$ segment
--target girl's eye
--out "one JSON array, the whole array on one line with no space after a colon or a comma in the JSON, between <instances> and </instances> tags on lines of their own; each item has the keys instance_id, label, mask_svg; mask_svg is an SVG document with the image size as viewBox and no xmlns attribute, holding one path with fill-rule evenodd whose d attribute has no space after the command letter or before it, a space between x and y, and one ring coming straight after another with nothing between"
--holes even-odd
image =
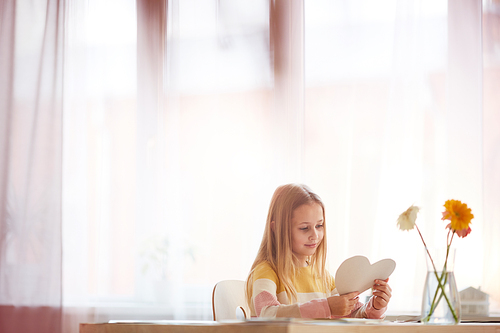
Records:
<instances>
[{"instance_id":1,"label":"girl's eye","mask_svg":"<svg viewBox=\"0 0 500 333\"><path fill-rule=\"evenodd\" d=\"M300 228L300 230L304 231L310 229L307 227L303 227L305 228Z\"/></svg>"},{"instance_id":2,"label":"girl's eye","mask_svg":"<svg viewBox=\"0 0 500 333\"><path fill-rule=\"evenodd\" d=\"M322 228L323 228L323 224L319 224L321 225L317 225L316 228L319 228L317 229Z\"/></svg>"}]
</instances>

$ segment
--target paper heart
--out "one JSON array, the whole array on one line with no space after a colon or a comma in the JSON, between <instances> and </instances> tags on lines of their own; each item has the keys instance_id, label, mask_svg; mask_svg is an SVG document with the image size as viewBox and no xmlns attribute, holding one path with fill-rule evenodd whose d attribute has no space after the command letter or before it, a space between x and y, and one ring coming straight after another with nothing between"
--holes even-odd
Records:
<instances>
[{"instance_id":1,"label":"paper heart","mask_svg":"<svg viewBox=\"0 0 500 333\"><path fill-rule=\"evenodd\" d=\"M341 295L351 292L357 291L361 293L373 286L375 279L385 280L391 275L395 268L396 264L394 260L390 259L383 259L371 265L367 257L361 256L354 256L344 261L339 267L335 275L335 283L338 293Z\"/></svg>"}]
</instances>

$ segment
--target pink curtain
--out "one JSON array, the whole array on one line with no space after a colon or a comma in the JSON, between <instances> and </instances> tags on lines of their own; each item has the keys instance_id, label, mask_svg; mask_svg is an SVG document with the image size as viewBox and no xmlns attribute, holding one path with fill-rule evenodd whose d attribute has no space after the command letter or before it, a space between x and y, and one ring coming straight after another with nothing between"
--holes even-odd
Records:
<instances>
[{"instance_id":1,"label":"pink curtain","mask_svg":"<svg viewBox=\"0 0 500 333\"><path fill-rule=\"evenodd\" d=\"M62 279L61 206L62 133L61 129L62 111L62 86L64 2L55 0L28 4L14 0L8 0L0 2L0 208L0 329L1 333L20 332L61 332Z\"/></svg>"}]
</instances>

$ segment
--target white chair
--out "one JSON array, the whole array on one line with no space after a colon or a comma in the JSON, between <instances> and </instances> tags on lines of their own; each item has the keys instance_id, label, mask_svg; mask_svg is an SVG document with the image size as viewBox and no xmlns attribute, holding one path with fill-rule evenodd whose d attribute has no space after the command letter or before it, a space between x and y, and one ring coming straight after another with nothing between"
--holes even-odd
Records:
<instances>
[{"instance_id":1,"label":"white chair","mask_svg":"<svg viewBox=\"0 0 500 333\"><path fill-rule=\"evenodd\" d=\"M246 282L239 280L225 280L217 283L214 288L212 296L212 301L213 317L215 321L218 321L232 319L241 319L237 314L238 312L242 312L245 319L250 318L250 310L247 304L245 294L245 288Z\"/></svg>"}]
</instances>

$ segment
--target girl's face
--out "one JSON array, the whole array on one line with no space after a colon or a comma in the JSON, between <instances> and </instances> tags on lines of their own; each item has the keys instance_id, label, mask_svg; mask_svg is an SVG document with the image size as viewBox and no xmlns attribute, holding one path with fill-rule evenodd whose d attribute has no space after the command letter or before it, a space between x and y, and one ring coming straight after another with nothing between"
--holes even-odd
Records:
<instances>
[{"instance_id":1,"label":"girl's face","mask_svg":"<svg viewBox=\"0 0 500 333\"><path fill-rule=\"evenodd\" d=\"M292 251L299 260L300 264L307 266L306 260L309 256L313 255L324 237L323 214L323 210L321 206L315 202L311 204L304 204L295 209L292 216Z\"/></svg>"}]
</instances>

